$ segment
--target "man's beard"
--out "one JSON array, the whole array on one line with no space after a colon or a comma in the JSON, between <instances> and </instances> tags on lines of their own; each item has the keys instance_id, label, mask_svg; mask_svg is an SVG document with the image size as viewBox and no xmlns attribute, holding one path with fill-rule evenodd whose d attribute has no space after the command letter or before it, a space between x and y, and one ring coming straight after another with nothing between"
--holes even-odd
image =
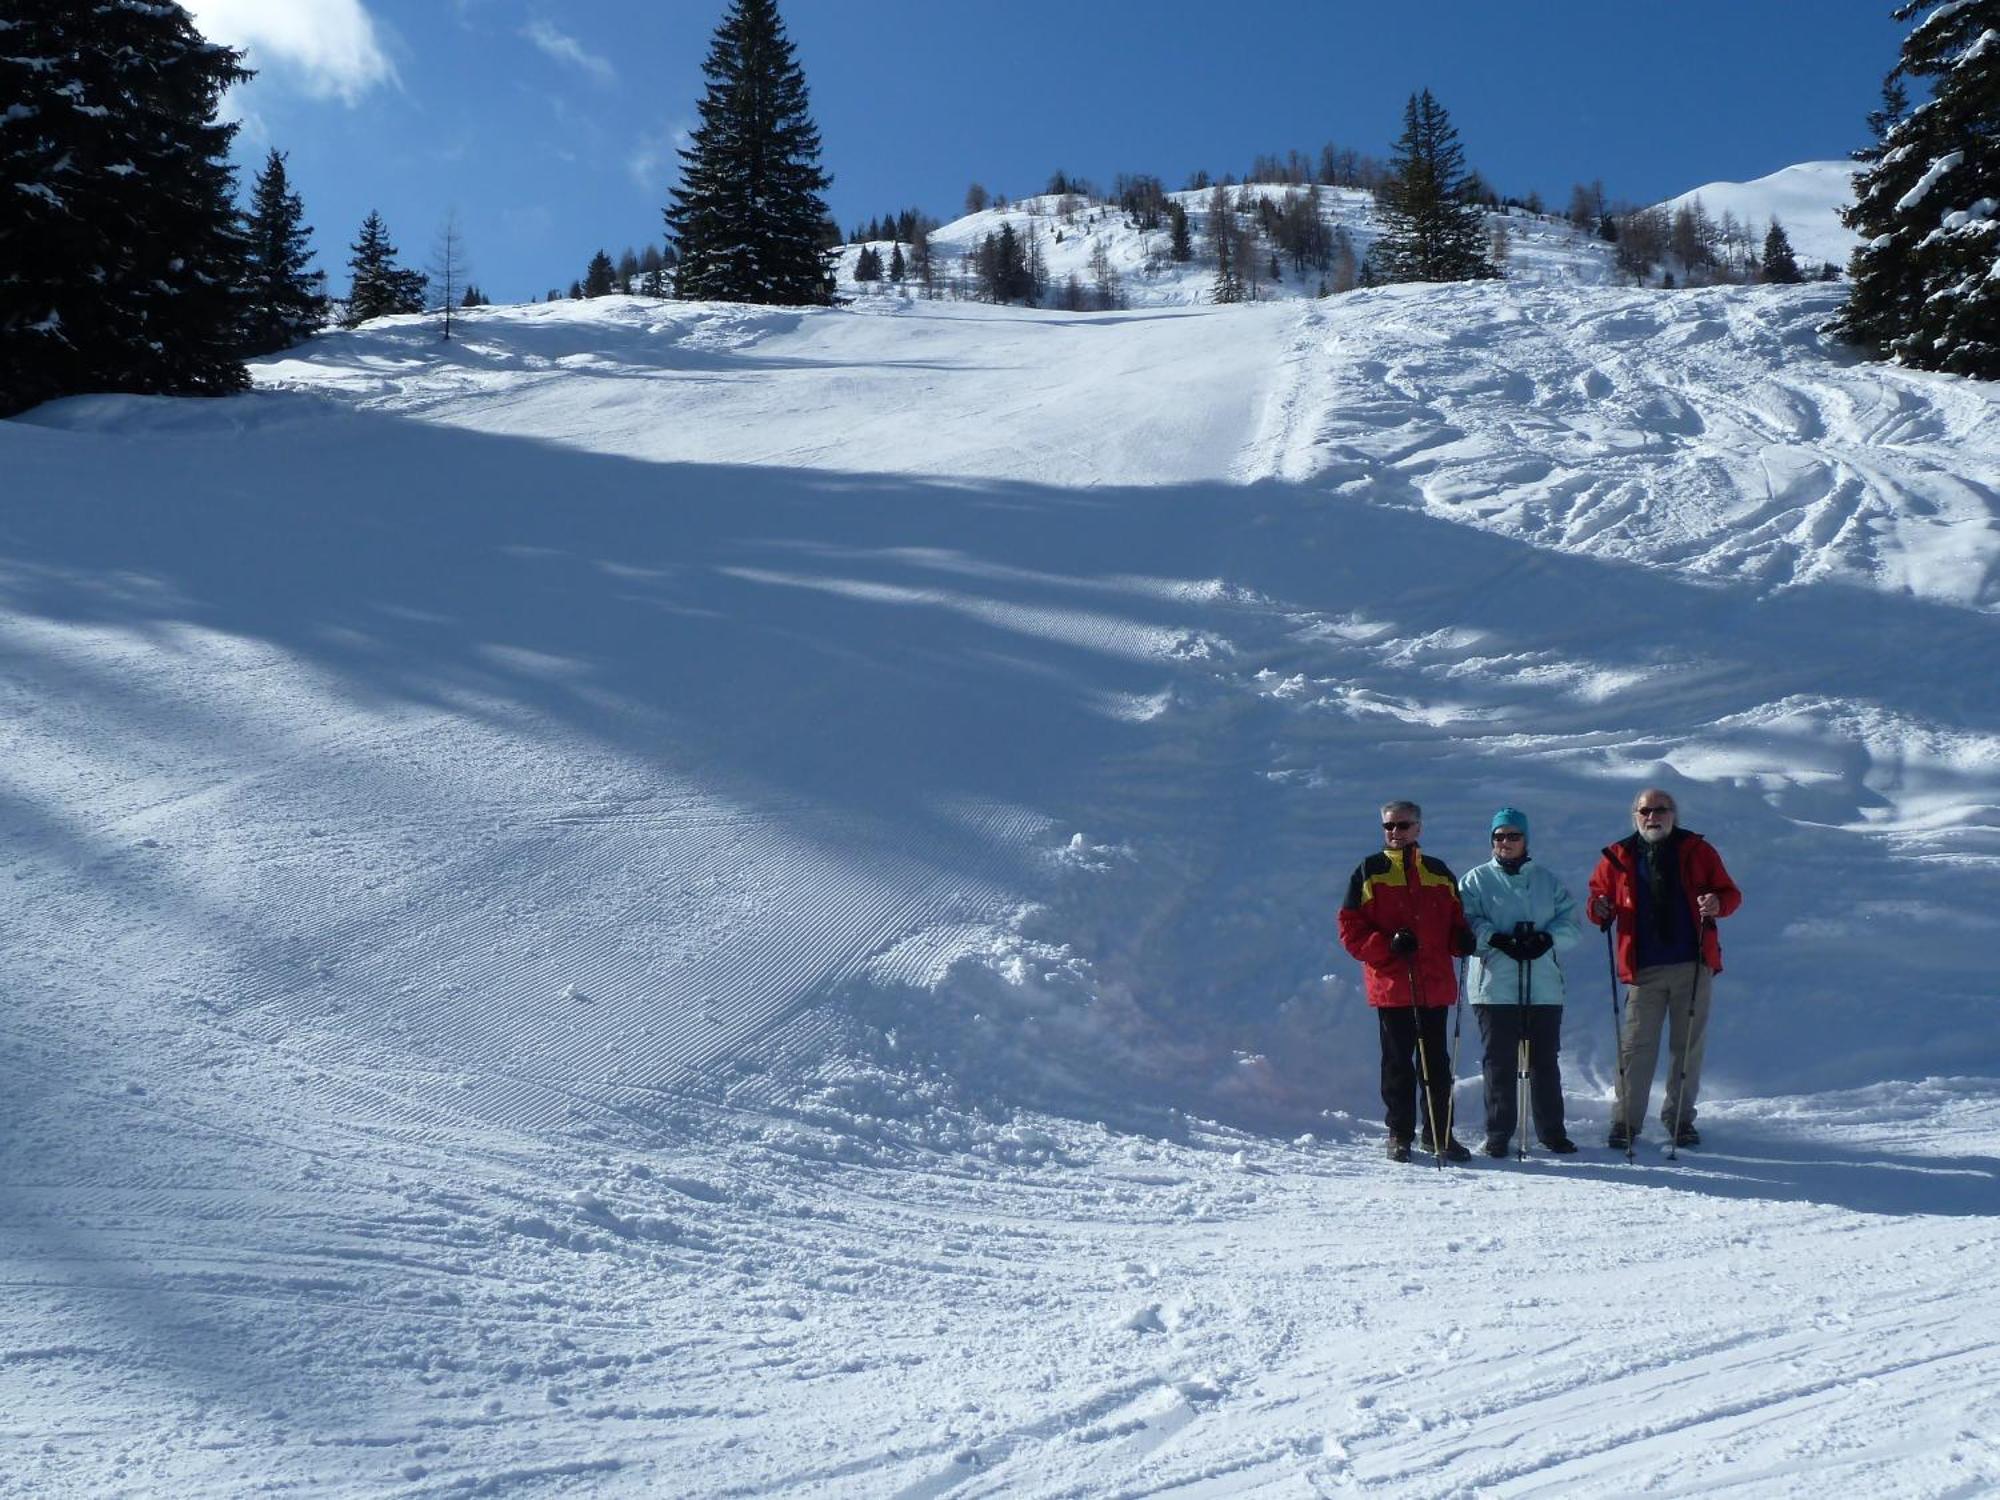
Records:
<instances>
[{"instance_id":1,"label":"man's beard","mask_svg":"<svg viewBox=\"0 0 2000 1500\"><path fill-rule=\"evenodd\" d=\"M1648 843L1657 843L1668 837L1672 831L1672 825L1665 826L1642 827L1637 830L1642 838Z\"/></svg>"}]
</instances>

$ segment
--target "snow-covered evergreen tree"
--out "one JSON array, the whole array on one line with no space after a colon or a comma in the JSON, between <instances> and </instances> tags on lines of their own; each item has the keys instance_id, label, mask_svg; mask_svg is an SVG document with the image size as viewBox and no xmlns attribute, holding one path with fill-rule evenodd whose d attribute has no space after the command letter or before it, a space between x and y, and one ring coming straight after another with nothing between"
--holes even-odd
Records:
<instances>
[{"instance_id":1,"label":"snow-covered evergreen tree","mask_svg":"<svg viewBox=\"0 0 2000 1500\"><path fill-rule=\"evenodd\" d=\"M1407 100L1404 132L1395 147L1390 174L1378 193L1378 208L1386 229L1373 254L1378 275L1386 281L1456 281L1497 277L1498 273L1485 256L1484 214L1472 198L1476 181L1466 168L1463 149L1445 111L1427 88Z\"/></svg>"},{"instance_id":2,"label":"snow-covered evergreen tree","mask_svg":"<svg viewBox=\"0 0 2000 1500\"><path fill-rule=\"evenodd\" d=\"M217 395L247 386L241 361L244 249L228 152L236 127L216 119L222 94L247 75L234 51L205 42L180 4L127 0L11 0L0 14L0 321L0 414L82 390Z\"/></svg>"},{"instance_id":3,"label":"snow-covered evergreen tree","mask_svg":"<svg viewBox=\"0 0 2000 1500\"><path fill-rule=\"evenodd\" d=\"M253 185L251 208L247 221L247 259L244 351L251 356L272 353L300 344L326 321L325 273L307 270L313 255L310 243L311 226L304 224L302 199L290 190L284 154L272 148Z\"/></svg>"},{"instance_id":4,"label":"snow-covered evergreen tree","mask_svg":"<svg viewBox=\"0 0 2000 1500\"><path fill-rule=\"evenodd\" d=\"M664 217L679 255L675 278L679 296L780 305L824 305L833 302L832 259L820 236L826 208L822 195L832 180L819 166L820 137L809 113L806 84L774 0L734 0L714 35L703 69L707 81L690 147L680 153L684 172Z\"/></svg>"},{"instance_id":5,"label":"snow-covered evergreen tree","mask_svg":"<svg viewBox=\"0 0 2000 1500\"><path fill-rule=\"evenodd\" d=\"M362 225L359 239L350 247L352 278L345 324L350 327L373 318L387 315L423 312L428 279L420 272L402 267L395 261L398 253L378 212L372 210Z\"/></svg>"},{"instance_id":6,"label":"snow-covered evergreen tree","mask_svg":"<svg viewBox=\"0 0 2000 1500\"><path fill-rule=\"evenodd\" d=\"M2000 379L2000 0L1910 0L1893 13L1897 20L1916 20L1885 92L1885 107L1871 118L1878 132L1877 144L1858 153L1854 203L1844 218L1862 239L1850 262L1851 298L1831 326L1840 335L1903 364ZM1933 97L1904 115L1900 109L1902 76L1930 80Z\"/></svg>"}]
</instances>

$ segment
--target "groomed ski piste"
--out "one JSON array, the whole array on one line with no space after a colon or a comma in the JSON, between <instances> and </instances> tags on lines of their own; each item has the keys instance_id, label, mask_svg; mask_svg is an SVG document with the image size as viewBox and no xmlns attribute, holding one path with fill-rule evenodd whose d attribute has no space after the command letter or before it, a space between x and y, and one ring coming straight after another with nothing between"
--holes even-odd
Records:
<instances>
[{"instance_id":1,"label":"groomed ski piste","mask_svg":"<svg viewBox=\"0 0 2000 1500\"><path fill-rule=\"evenodd\" d=\"M12 1496L1213 1496L1974 1495L2000 1491L2000 649L2000 435L1994 387L1856 362L1818 335L1839 287L1630 290L1558 278L1082 316L885 296L809 313L612 299L470 312L449 347L419 320L385 320L259 364L257 392L221 402L77 398L0 425L0 921L6 933L0 1039L0 1491ZM1386 796L1424 802L1427 850L1463 870L1503 801L1532 815L1534 855L1577 889L1647 782L1669 786L1747 893L1724 940L1698 1150L1604 1149L1613 1066L1606 956L1594 931L1570 954L1564 1069L1576 1158L1396 1165L1382 1158L1374 1026L1333 919ZM1476 1027L1466 1021L1458 1109L1478 1110Z\"/></svg>"}]
</instances>

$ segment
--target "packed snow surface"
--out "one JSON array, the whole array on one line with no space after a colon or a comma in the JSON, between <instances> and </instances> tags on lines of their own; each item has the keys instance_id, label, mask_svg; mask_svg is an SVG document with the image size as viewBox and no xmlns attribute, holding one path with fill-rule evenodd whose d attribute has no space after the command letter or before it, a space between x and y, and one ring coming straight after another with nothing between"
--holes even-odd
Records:
<instances>
[{"instance_id":1,"label":"packed snow surface","mask_svg":"<svg viewBox=\"0 0 2000 1500\"><path fill-rule=\"evenodd\" d=\"M217 402L73 399L0 426L0 975L0 1494L749 1496L1976 1495L2000 1489L2000 1021L1991 971L2000 942L2000 435L1993 387L1855 362L1819 338L1837 287L1636 291L1548 278L1082 316L884 296L831 312L606 301L469 312L450 346L417 320L386 320L261 363L255 393ZM1643 783L1669 786L1747 892L1724 940L1698 1150L1602 1148L1614 1065L1603 941L1571 950L1564 1058L1574 1158L1396 1166L1381 1157L1375 1030L1333 916L1386 796L1424 802L1426 851L1465 868L1503 802L1530 812L1534 855L1577 890ZM1478 1141L1477 1028L1464 1023L1459 1133Z\"/></svg>"}]
</instances>

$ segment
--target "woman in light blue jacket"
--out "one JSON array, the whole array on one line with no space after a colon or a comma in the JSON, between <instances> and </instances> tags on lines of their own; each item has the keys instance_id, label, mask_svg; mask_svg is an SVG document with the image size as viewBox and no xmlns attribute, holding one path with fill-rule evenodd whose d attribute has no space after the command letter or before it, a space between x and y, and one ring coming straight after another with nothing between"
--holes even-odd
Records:
<instances>
[{"instance_id":1,"label":"woman in light blue jacket","mask_svg":"<svg viewBox=\"0 0 2000 1500\"><path fill-rule=\"evenodd\" d=\"M1477 943L1467 984L1483 1040L1487 1155L1505 1157L1518 1120L1520 1075L1526 1072L1531 1114L1538 1138L1549 1151L1566 1155L1578 1149L1565 1133L1559 1054L1564 983L1559 954L1576 944L1581 930L1570 893L1557 876L1528 857L1526 814L1505 806L1491 820L1493 859L1467 872L1459 883L1464 915ZM1521 1155L1526 1154L1524 1121Z\"/></svg>"}]
</instances>

